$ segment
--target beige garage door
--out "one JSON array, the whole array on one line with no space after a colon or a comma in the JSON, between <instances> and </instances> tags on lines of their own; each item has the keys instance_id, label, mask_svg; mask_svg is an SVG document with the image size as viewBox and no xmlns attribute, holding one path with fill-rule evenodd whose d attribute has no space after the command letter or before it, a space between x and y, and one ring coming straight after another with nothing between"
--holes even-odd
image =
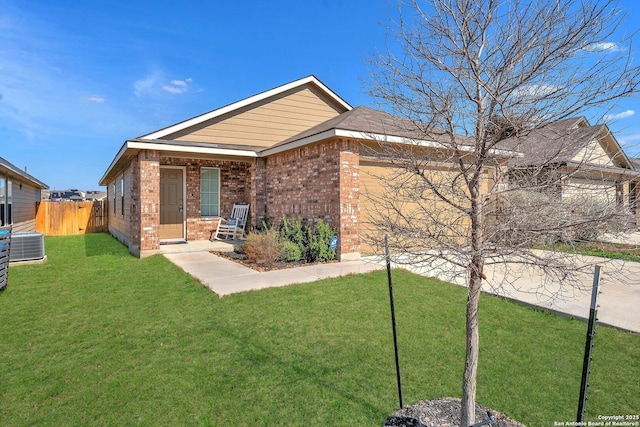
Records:
<instances>
[{"instance_id":1,"label":"beige garage door","mask_svg":"<svg viewBox=\"0 0 640 427\"><path fill-rule=\"evenodd\" d=\"M424 186L417 176L405 173L396 166L386 163L360 160L360 219L361 255L384 254L383 242L384 234L394 232L391 228L392 223L406 230L411 228L433 234L442 233L457 238L464 237L468 229L468 222L464 215L446 204ZM463 204L466 198L462 187L454 182L455 172L442 167L434 167L426 172L434 182L438 182L443 186L439 189L449 197L456 198ZM417 238L411 242L415 236L408 236L408 245L424 245L424 241Z\"/></svg>"}]
</instances>

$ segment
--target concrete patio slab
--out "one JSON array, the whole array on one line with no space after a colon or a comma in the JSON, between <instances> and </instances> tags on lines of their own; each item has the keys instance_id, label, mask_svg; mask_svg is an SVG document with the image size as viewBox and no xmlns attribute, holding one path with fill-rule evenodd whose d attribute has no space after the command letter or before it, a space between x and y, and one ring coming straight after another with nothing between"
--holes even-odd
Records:
<instances>
[{"instance_id":1,"label":"concrete patio slab","mask_svg":"<svg viewBox=\"0 0 640 427\"><path fill-rule=\"evenodd\" d=\"M227 240L223 241L215 240L211 241L207 240L186 241L180 239L175 241L168 241L161 242L159 252L163 254L201 252L207 251L232 252L234 249L234 245L241 241Z\"/></svg>"}]
</instances>

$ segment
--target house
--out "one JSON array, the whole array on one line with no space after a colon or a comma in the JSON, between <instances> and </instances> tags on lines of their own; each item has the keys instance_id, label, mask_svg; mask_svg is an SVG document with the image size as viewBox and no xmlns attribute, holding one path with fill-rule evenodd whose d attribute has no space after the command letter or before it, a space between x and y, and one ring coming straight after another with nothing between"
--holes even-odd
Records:
<instances>
[{"instance_id":1,"label":"house","mask_svg":"<svg viewBox=\"0 0 640 427\"><path fill-rule=\"evenodd\" d=\"M101 201L106 199L107 195L106 191L94 190L88 190L90 191L86 191L86 200L95 201Z\"/></svg>"},{"instance_id":2,"label":"house","mask_svg":"<svg viewBox=\"0 0 640 427\"><path fill-rule=\"evenodd\" d=\"M85 192L77 189L69 189L67 190L59 190L51 191L49 197L50 201L54 202L63 201L84 201L88 198Z\"/></svg>"},{"instance_id":3,"label":"house","mask_svg":"<svg viewBox=\"0 0 640 427\"><path fill-rule=\"evenodd\" d=\"M636 223L640 223L640 217L636 207L636 201L640 191L640 166L627 156L607 125L590 125L584 116L554 122L501 142L502 147L520 153L520 156L513 158L509 165L512 179L516 176L527 176L528 172L543 169L545 173L535 173L538 178L545 176L552 178L554 173L563 177L558 183L558 194L563 198L569 199L578 195L597 199L629 208L636 215Z\"/></svg>"},{"instance_id":4,"label":"house","mask_svg":"<svg viewBox=\"0 0 640 427\"><path fill-rule=\"evenodd\" d=\"M363 243L362 237L367 226L365 219L375 210L375 194L384 191L372 177L384 176L393 170L393 164L367 154L366 147L374 147L380 141L397 145L420 138L389 114L364 107L354 108L315 77L308 76L159 130L125 141L106 170L99 184L106 187L109 206L109 232L129 247L131 253L141 257L157 253L162 242L176 239L191 240L209 239L220 218L229 214L234 203L250 203L250 224L258 225L266 218L277 221L284 215L312 220L322 219L337 228L339 233L338 255L341 260L356 259L373 249ZM419 149L427 150L438 145L438 141L419 141Z\"/></svg>"},{"instance_id":5,"label":"house","mask_svg":"<svg viewBox=\"0 0 640 427\"><path fill-rule=\"evenodd\" d=\"M37 205L41 199L41 191L48 189L48 186L26 172L18 168L6 160L0 157L0 226L12 225L13 232L35 232Z\"/></svg>"},{"instance_id":6,"label":"house","mask_svg":"<svg viewBox=\"0 0 640 427\"><path fill-rule=\"evenodd\" d=\"M629 206L631 210L637 219L637 223L640 227L640 179L637 179L630 183ZM637 171L640 171L640 158L630 158L632 164Z\"/></svg>"}]
</instances>

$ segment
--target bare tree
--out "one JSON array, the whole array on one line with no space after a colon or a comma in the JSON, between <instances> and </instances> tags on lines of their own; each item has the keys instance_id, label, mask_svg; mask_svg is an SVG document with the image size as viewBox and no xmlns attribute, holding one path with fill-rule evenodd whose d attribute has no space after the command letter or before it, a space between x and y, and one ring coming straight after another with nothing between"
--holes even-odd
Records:
<instances>
[{"instance_id":1,"label":"bare tree","mask_svg":"<svg viewBox=\"0 0 640 427\"><path fill-rule=\"evenodd\" d=\"M572 241L590 230L620 231L629 226L629 216L611 188L612 181L629 178L612 177L605 167L595 168L602 153L590 144L608 136L607 126L592 126L581 116L602 117L615 100L638 93L640 69L632 63L630 38L618 34L624 15L614 1L560 0L409 0L400 2L398 19L390 25L391 46L371 59L370 93L384 109L400 119L387 121L386 135L405 136L403 141L384 139L362 155L392 165L380 179L386 190L372 196L378 211L371 219L373 245L383 232L390 233L389 245L398 262L419 263L433 270L464 274L468 289L466 312L466 359L463 376L461 426L473 425L479 348L478 307L481 285L491 264L539 269L547 279L543 288L554 297L566 291L565 287L552 288L552 284L574 285L571 272L586 267L558 253L534 250L535 245L554 240ZM506 274L489 284L499 287L510 275ZM585 190L599 176L603 180L590 191ZM568 191L572 182L579 188L575 192Z\"/></svg>"}]
</instances>

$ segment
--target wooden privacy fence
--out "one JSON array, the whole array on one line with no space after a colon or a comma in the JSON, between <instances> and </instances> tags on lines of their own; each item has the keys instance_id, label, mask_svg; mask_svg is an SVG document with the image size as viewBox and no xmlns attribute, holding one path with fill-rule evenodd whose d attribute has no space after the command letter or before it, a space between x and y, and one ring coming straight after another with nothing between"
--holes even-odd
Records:
<instances>
[{"instance_id":1,"label":"wooden privacy fence","mask_svg":"<svg viewBox=\"0 0 640 427\"><path fill-rule=\"evenodd\" d=\"M72 235L101 232L107 231L107 202L103 201L69 202L61 201L57 202L45 201L40 202L37 210L36 221L36 231L42 233L46 236L57 236Z\"/></svg>"}]
</instances>

